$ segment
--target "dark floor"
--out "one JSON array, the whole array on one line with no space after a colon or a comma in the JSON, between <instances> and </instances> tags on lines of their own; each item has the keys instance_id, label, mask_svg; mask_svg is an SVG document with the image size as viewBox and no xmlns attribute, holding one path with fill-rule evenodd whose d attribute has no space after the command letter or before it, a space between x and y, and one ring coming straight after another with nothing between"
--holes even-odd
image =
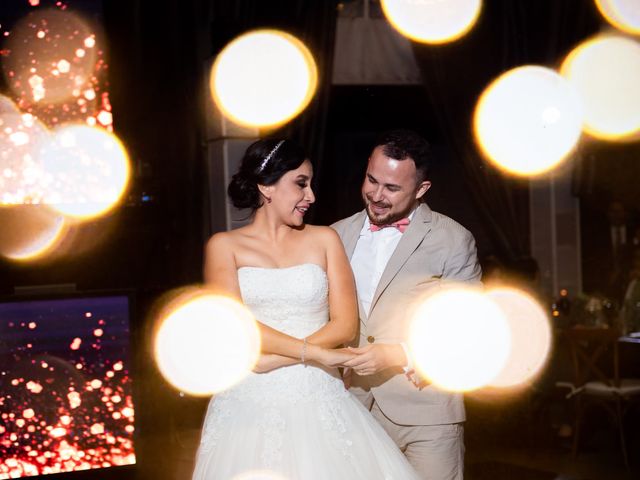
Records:
<instances>
[{"instance_id":1,"label":"dark floor","mask_svg":"<svg viewBox=\"0 0 640 480\"><path fill-rule=\"evenodd\" d=\"M508 399L477 396L467 399L466 452L466 480L502 479L613 480L640 479L640 412L638 408L629 410L625 418L625 435L630 466L625 467L617 429L603 408L592 408L583 425L578 452L574 459L571 453L573 436L559 436L560 426L565 423L565 433L571 435L572 431L573 405L571 401L567 401L557 392L550 391L543 394L531 395L527 391Z\"/></svg>"}]
</instances>

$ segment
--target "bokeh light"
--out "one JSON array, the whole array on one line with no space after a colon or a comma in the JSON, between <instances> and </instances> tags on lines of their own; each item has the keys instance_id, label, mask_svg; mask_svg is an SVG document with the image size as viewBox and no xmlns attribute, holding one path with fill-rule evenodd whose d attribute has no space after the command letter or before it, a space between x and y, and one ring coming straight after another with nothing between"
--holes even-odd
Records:
<instances>
[{"instance_id":1,"label":"bokeh light","mask_svg":"<svg viewBox=\"0 0 640 480\"><path fill-rule=\"evenodd\" d=\"M476 140L484 155L498 167L516 175L538 175L558 166L572 152L580 137L583 118L583 109L580 97L569 83L553 70L538 66L524 66L509 71L494 80L483 92L476 106L474 117L474 129Z\"/></svg>"},{"instance_id":2,"label":"bokeh light","mask_svg":"<svg viewBox=\"0 0 640 480\"><path fill-rule=\"evenodd\" d=\"M235 39L222 50L214 62L211 73L210 84L213 99L224 114L238 124L261 127L274 126L284 123L296 116L308 105L315 92L317 84L317 70L315 62L307 47L293 35L277 30L257 30L245 34Z\"/></svg>"},{"instance_id":3,"label":"bokeh light","mask_svg":"<svg viewBox=\"0 0 640 480\"><path fill-rule=\"evenodd\" d=\"M45 256L55 250L66 234L68 227L63 216L52 211L44 205L13 205L0 207L0 255L16 261L28 261Z\"/></svg>"},{"instance_id":4,"label":"bokeh light","mask_svg":"<svg viewBox=\"0 0 640 480\"><path fill-rule=\"evenodd\" d=\"M551 329L547 313L529 294L512 288L497 288L486 293L502 310L509 324L511 335L511 351L503 369L499 373L496 378L491 381L490 385L498 387L509 387L525 383L538 374L547 361L551 345Z\"/></svg>"},{"instance_id":5,"label":"bokeh light","mask_svg":"<svg viewBox=\"0 0 640 480\"><path fill-rule=\"evenodd\" d=\"M209 395L226 389L239 381L250 372L257 360L260 352L260 333L256 322L248 309L238 302L203 290L184 292L166 306L160 316L160 325L155 337L155 358L160 370L166 379L178 389L196 395Z\"/></svg>"},{"instance_id":6,"label":"bokeh light","mask_svg":"<svg viewBox=\"0 0 640 480\"><path fill-rule=\"evenodd\" d=\"M497 304L479 291L459 288L449 288L426 298L416 309L412 316L409 346L413 360L419 372L432 383L446 390L459 391L469 391L486 385L502 370L510 352L511 346L509 327L504 314Z\"/></svg>"},{"instance_id":7,"label":"bokeh light","mask_svg":"<svg viewBox=\"0 0 640 480\"><path fill-rule=\"evenodd\" d=\"M624 140L633 139L635 134L640 130L640 55L640 43L629 38L612 35L603 35L584 42L573 50L562 64L561 73L577 90L583 99L585 115L583 128L588 133L597 138L609 140Z\"/></svg>"},{"instance_id":8,"label":"bokeh light","mask_svg":"<svg viewBox=\"0 0 640 480\"><path fill-rule=\"evenodd\" d=\"M479 16L482 4L481 0L442 0L438 1L402 0L381 0L381 5L386 17L393 27L403 35L415 41L424 43L437 44L454 41L463 36L473 27Z\"/></svg>"},{"instance_id":9,"label":"bokeh light","mask_svg":"<svg viewBox=\"0 0 640 480\"><path fill-rule=\"evenodd\" d=\"M52 137L43 147L40 155L43 171L43 186L45 190L45 202L63 214L78 218L89 218L104 214L114 207L123 195L129 182L130 168L127 152L117 137L102 129L78 125L73 125L54 129Z\"/></svg>"},{"instance_id":10,"label":"bokeh light","mask_svg":"<svg viewBox=\"0 0 640 480\"><path fill-rule=\"evenodd\" d=\"M635 35L640 34L640 2L637 0L595 0L595 4L603 16L611 25L620 30Z\"/></svg>"},{"instance_id":11,"label":"bokeh light","mask_svg":"<svg viewBox=\"0 0 640 480\"><path fill-rule=\"evenodd\" d=\"M86 84L93 74L96 59L95 36L85 21L75 14L67 10L49 9L38 9L30 12L14 26L5 46L8 53L3 59L2 65L8 85L17 96L27 98L30 102L57 103L70 98Z\"/></svg>"},{"instance_id":12,"label":"bokeh light","mask_svg":"<svg viewBox=\"0 0 640 480\"><path fill-rule=\"evenodd\" d=\"M10 113L0 113L0 205L7 204L39 203L43 197L43 192L41 184L42 172L39 156L40 148L49 138L49 134L45 126L38 121L33 115L27 113L23 114L14 112Z\"/></svg>"}]
</instances>

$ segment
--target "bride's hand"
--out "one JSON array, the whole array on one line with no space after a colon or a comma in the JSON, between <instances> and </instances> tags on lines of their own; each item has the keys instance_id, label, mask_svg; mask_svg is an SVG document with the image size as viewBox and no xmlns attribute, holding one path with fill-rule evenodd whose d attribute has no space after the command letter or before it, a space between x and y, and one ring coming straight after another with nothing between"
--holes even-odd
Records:
<instances>
[{"instance_id":1,"label":"bride's hand","mask_svg":"<svg viewBox=\"0 0 640 480\"><path fill-rule=\"evenodd\" d=\"M353 352L346 348L332 349L324 349L323 347L320 351L316 359L319 363L328 367L339 367L356 356Z\"/></svg>"},{"instance_id":2,"label":"bride's hand","mask_svg":"<svg viewBox=\"0 0 640 480\"><path fill-rule=\"evenodd\" d=\"M276 369L285 366L292 365L299 362L297 360L275 354L261 354L259 357L257 362L252 370L256 373L265 373Z\"/></svg>"}]
</instances>

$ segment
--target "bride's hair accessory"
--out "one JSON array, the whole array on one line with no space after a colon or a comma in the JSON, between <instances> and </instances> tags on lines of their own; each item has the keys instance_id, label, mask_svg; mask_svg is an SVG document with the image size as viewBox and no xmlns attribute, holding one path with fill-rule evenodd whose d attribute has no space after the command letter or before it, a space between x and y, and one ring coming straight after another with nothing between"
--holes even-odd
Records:
<instances>
[{"instance_id":1,"label":"bride's hair accessory","mask_svg":"<svg viewBox=\"0 0 640 480\"><path fill-rule=\"evenodd\" d=\"M261 173L264 169L269 161L279 148L284 142L284 140L280 140L264 159L260 165L259 170L258 168L258 173Z\"/></svg>"},{"instance_id":2,"label":"bride's hair accessory","mask_svg":"<svg viewBox=\"0 0 640 480\"><path fill-rule=\"evenodd\" d=\"M301 354L301 360L302 364L306 366L305 359L307 343L307 339L306 336L303 340L303 344Z\"/></svg>"}]
</instances>

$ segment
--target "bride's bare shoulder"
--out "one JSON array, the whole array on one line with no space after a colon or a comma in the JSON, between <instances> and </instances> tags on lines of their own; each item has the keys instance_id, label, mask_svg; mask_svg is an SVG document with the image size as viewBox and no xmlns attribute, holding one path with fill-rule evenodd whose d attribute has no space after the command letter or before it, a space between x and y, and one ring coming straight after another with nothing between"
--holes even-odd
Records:
<instances>
[{"instance_id":1,"label":"bride's bare shoulder","mask_svg":"<svg viewBox=\"0 0 640 480\"><path fill-rule=\"evenodd\" d=\"M233 230L218 232L212 235L207 242L207 246L216 245L220 246L232 244L242 240L243 239L248 237L248 232L246 231L246 227L241 227Z\"/></svg>"},{"instance_id":2,"label":"bride's bare shoulder","mask_svg":"<svg viewBox=\"0 0 640 480\"><path fill-rule=\"evenodd\" d=\"M205 247L205 250L207 257L216 258L224 257L228 255L233 256L239 241L238 234L234 231L224 231L213 234L208 240Z\"/></svg>"},{"instance_id":3,"label":"bride's bare shoulder","mask_svg":"<svg viewBox=\"0 0 640 480\"><path fill-rule=\"evenodd\" d=\"M224 245L233 240L233 236L230 232L224 231L222 232L218 232L214 234L208 239L207 244L207 248Z\"/></svg>"},{"instance_id":4,"label":"bride's bare shoulder","mask_svg":"<svg viewBox=\"0 0 640 480\"><path fill-rule=\"evenodd\" d=\"M332 228L328 226L316 225L310 225L305 225L304 234L307 235L311 239L327 244L331 244L340 241L337 232Z\"/></svg>"}]
</instances>

